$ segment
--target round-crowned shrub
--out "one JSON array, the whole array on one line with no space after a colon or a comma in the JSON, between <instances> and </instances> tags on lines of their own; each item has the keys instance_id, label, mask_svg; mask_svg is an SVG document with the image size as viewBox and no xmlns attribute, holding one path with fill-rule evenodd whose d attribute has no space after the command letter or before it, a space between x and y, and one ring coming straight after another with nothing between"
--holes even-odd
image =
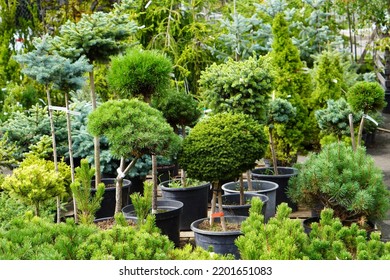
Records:
<instances>
[{"instance_id":1,"label":"round-crowned shrub","mask_svg":"<svg viewBox=\"0 0 390 280\"><path fill-rule=\"evenodd\" d=\"M361 81L352 86L349 90L347 94L347 100L350 105L354 111L362 111L367 114L368 113L382 110L387 104L385 100L385 94L384 90L379 83L373 82Z\"/></svg>"},{"instance_id":2,"label":"round-crowned shrub","mask_svg":"<svg viewBox=\"0 0 390 280\"><path fill-rule=\"evenodd\" d=\"M179 163L187 172L189 177L200 180L216 182L221 180L238 178L241 173L256 167L256 160L263 158L268 142L264 132L263 126L247 115L241 113L237 114L229 113L221 113L205 118L198 122L190 132L187 138L184 139L182 149L178 157Z\"/></svg>"}]
</instances>

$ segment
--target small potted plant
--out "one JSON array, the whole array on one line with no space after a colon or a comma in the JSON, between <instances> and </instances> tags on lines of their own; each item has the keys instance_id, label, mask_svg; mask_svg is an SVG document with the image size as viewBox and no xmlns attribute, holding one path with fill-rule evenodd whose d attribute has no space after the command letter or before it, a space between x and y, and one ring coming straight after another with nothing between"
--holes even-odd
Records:
<instances>
[{"instance_id":1,"label":"small potted plant","mask_svg":"<svg viewBox=\"0 0 390 280\"><path fill-rule=\"evenodd\" d=\"M368 134L373 134L372 139L374 139L376 129L364 124L366 116L374 117L378 117L378 113L385 107L387 103L385 100L385 91L379 83L375 82L362 81L355 84L348 90L347 95L347 101L351 106L354 112L363 112L363 116L361 117L361 121L358 134L358 143L359 145L362 138L363 133Z\"/></svg>"},{"instance_id":2,"label":"small potted plant","mask_svg":"<svg viewBox=\"0 0 390 280\"><path fill-rule=\"evenodd\" d=\"M234 243L235 238L240 235L239 225L247 216L224 216L221 206L223 205L221 182L225 180L231 180L238 177L244 172L254 167L257 159L261 158L264 154L266 139L262 125L261 125L249 116L241 113L220 113L205 118L198 122L183 141L183 145L178 157L179 163L188 173L188 177L212 183L213 191L213 195L211 203L211 214L209 218L205 218L194 221L191 225L191 229L195 232L195 241L197 245L207 249L209 246L213 246L215 252L223 254L230 253L237 254L237 249ZM231 225L236 225L233 230L228 230ZM218 198L219 212L216 208ZM223 230L216 229L219 224ZM205 238L210 241L205 242Z\"/></svg>"},{"instance_id":3,"label":"small potted plant","mask_svg":"<svg viewBox=\"0 0 390 280\"><path fill-rule=\"evenodd\" d=\"M373 223L383 218L390 207L389 199L390 194L384 182L383 173L375 164L372 158L366 154L364 147L358 146L355 152L352 147L342 142L337 142L326 145L318 154L313 153L309 155L308 159L299 166L299 173L289 181L288 192L289 197L295 202L301 205L318 211L326 207L334 210L334 216L339 218L345 224L354 222L364 226L369 222Z\"/></svg>"}]
</instances>

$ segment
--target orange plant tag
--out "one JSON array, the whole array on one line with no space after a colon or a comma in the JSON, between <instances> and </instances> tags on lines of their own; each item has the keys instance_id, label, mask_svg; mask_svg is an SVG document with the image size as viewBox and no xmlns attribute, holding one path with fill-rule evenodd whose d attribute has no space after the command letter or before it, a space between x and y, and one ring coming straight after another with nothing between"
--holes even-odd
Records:
<instances>
[{"instance_id":1,"label":"orange plant tag","mask_svg":"<svg viewBox=\"0 0 390 280\"><path fill-rule=\"evenodd\" d=\"M219 217L223 217L224 215L224 213L222 212L214 212L216 213L212 213L211 216L214 218Z\"/></svg>"}]
</instances>

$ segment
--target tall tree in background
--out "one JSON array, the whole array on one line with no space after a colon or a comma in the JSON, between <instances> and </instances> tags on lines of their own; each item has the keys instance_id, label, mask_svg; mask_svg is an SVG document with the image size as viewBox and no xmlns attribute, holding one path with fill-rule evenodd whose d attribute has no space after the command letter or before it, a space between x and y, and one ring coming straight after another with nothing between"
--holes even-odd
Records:
<instances>
[{"instance_id":1,"label":"tall tree in background","mask_svg":"<svg viewBox=\"0 0 390 280\"><path fill-rule=\"evenodd\" d=\"M305 65L301 60L297 47L293 45L288 28L288 24L282 13L278 13L273 21L272 30L274 38L273 41L271 55L276 72L275 86L276 96L288 100L296 109L296 116L292 118L285 124L279 124L275 125L274 132L276 147L278 152L277 157L284 165L291 165L296 158L298 152L304 148L304 139L308 137L309 130L308 115L309 117L308 106L308 100L310 92L311 83L310 76L304 71Z\"/></svg>"}]
</instances>

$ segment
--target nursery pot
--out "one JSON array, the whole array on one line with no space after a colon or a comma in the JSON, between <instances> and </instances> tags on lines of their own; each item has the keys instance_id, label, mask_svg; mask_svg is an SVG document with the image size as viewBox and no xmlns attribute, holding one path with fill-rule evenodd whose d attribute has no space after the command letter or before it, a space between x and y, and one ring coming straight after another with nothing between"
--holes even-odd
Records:
<instances>
[{"instance_id":1,"label":"nursery pot","mask_svg":"<svg viewBox=\"0 0 390 280\"><path fill-rule=\"evenodd\" d=\"M190 230L190 226L193 221L206 217L207 217L208 207L208 194L210 187L210 183L203 184L198 186L194 186L183 188L173 188L169 187L169 183L172 182L171 180L162 182L159 186L161 190L162 196L164 199L173 200L179 201L183 203L183 211L181 217L180 226L180 230ZM174 181L180 181L179 179Z\"/></svg>"},{"instance_id":2,"label":"nursery pot","mask_svg":"<svg viewBox=\"0 0 390 280\"><path fill-rule=\"evenodd\" d=\"M231 194L226 194L222 195L222 208L225 215L234 216L249 216L249 210L251 206L250 200L254 197L257 197L262 200L263 204L262 213L265 217L266 207L266 205L269 199L266 195L258 193L244 193L244 202L246 202L244 205L240 205L240 194L238 193L229 193Z\"/></svg>"},{"instance_id":3,"label":"nursery pot","mask_svg":"<svg viewBox=\"0 0 390 280\"><path fill-rule=\"evenodd\" d=\"M194 233L195 245L201 247L207 251L211 246L214 252L222 255L229 254L233 254L237 260L240 258L238 249L235 243L236 238L243 234L240 230L230 231L216 231L201 229L199 227L200 224L209 218L204 218L194 221L191 225L191 229ZM240 225L248 216L225 216L226 223L235 223ZM220 218L215 218L214 223L220 223Z\"/></svg>"},{"instance_id":4,"label":"nursery pot","mask_svg":"<svg viewBox=\"0 0 390 280\"><path fill-rule=\"evenodd\" d=\"M157 200L157 207L158 211L155 215L156 226L161 230L162 234L167 235L170 240L173 241L176 247L179 247L180 243L180 218L182 214L183 203L179 201L169 200ZM135 212L134 205L130 204L121 209L126 219L131 219L136 221L137 217Z\"/></svg>"},{"instance_id":5,"label":"nursery pot","mask_svg":"<svg viewBox=\"0 0 390 280\"><path fill-rule=\"evenodd\" d=\"M95 217L96 219L108 217L113 217L115 213L116 195L116 188L115 186L116 178L102 178L101 181L106 186L101 205L100 209L96 213ZM128 205L129 201L129 197L131 185L131 181L124 179L122 189L122 205L124 206ZM94 196L96 192L96 188L91 188L91 194ZM91 180L91 186L95 186L95 180Z\"/></svg>"},{"instance_id":6,"label":"nursery pot","mask_svg":"<svg viewBox=\"0 0 390 280\"><path fill-rule=\"evenodd\" d=\"M252 180L253 191L248 191L248 183L245 179L243 183L244 187L244 192L260 193L266 195L269 199L266 205L265 216L266 223L271 217L275 216L276 210L276 191L279 187L278 184L270 181L260 180ZM230 183L225 183L222 187L224 194L233 193L239 193L239 182L228 182Z\"/></svg>"},{"instance_id":7,"label":"nursery pot","mask_svg":"<svg viewBox=\"0 0 390 280\"><path fill-rule=\"evenodd\" d=\"M275 183L279 186L276 192L276 206L284 202L288 204L288 205L292 210L297 212L298 208L297 204L293 202L288 198L287 193L288 183L291 177L298 175L298 169L291 167L277 167L278 175L273 174L273 167L263 167L261 168L257 168L251 171L251 175L254 180L261 180L270 181Z\"/></svg>"}]
</instances>

